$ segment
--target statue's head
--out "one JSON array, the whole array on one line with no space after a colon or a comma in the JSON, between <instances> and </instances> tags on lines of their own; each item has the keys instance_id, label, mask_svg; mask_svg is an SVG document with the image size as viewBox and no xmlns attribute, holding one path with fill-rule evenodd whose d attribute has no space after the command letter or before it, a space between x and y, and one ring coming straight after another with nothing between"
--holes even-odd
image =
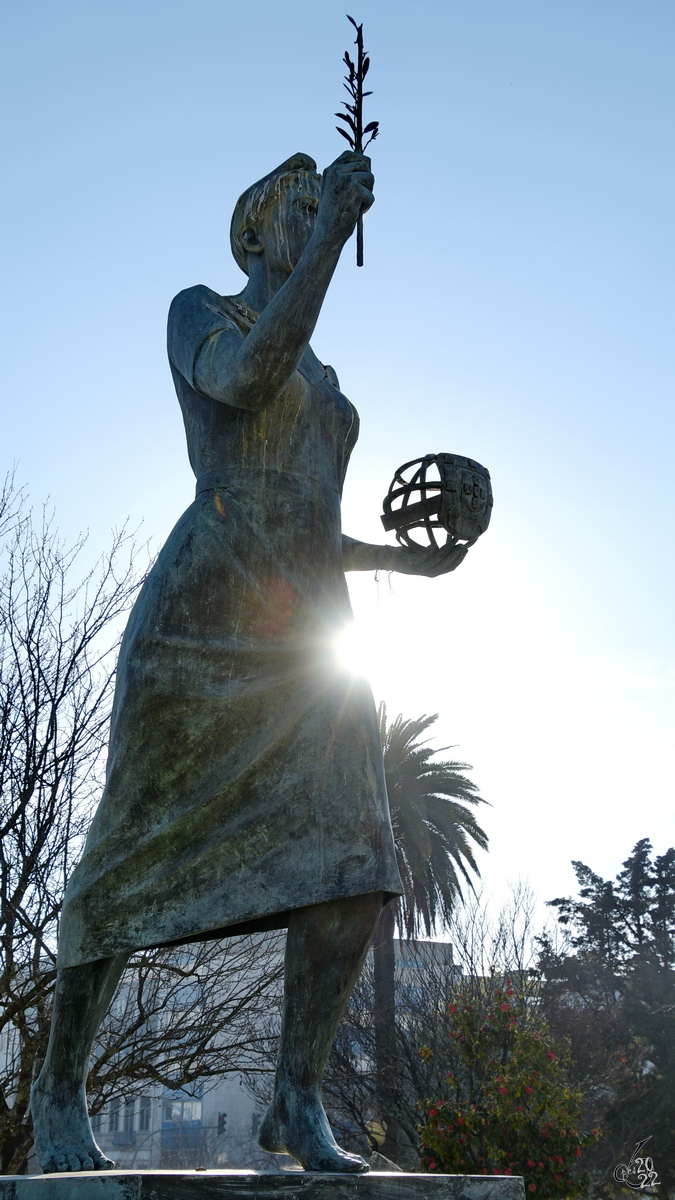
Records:
<instances>
[{"instance_id":1,"label":"statue's head","mask_svg":"<svg viewBox=\"0 0 675 1200\"><path fill-rule=\"evenodd\" d=\"M275 265L290 273L296 264L315 227L321 188L321 176L317 173L315 161L307 155L299 153L292 156L262 179L247 189L237 201L231 222L230 237L232 252L237 263L245 273L249 274L249 255L263 253L275 260Z\"/></svg>"}]
</instances>

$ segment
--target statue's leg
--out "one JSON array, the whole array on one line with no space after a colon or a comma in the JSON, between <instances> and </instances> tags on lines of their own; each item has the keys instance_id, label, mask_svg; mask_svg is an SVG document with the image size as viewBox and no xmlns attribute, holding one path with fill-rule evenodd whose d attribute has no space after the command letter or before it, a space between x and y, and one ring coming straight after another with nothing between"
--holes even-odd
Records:
<instances>
[{"instance_id":1,"label":"statue's leg","mask_svg":"<svg viewBox=\"0 0 675 1200\"><path fill-rule=\"evenodd\" d=\"M87 1110L86 1083L92 1046L99 1024L109 1005L127 960L126 954L60 970L57 976L50 1038L44 1063L30 1095L36 1155L43 1172L57 1172L110 1169L115 1165L104 1156L94 1141Z\"/></svg>"},{"instance_id":2,"label":"statue's leg","mask_svg":"<svg viewBox=\"0 0 675 1200\"><path fill-rule=\"evenodd\" d=\"M364 1159L341 1150L333 1137L321 1101L321 1086L327 1057L354 984L360 972L384 901L381 892L308 907L294 912L289 922L285 964L285 994L274 1098L259 1130L259 1145L270 1153L289 1153L308 1171L359 1173L368 1169Z\"/></svg>"}]
</instances>

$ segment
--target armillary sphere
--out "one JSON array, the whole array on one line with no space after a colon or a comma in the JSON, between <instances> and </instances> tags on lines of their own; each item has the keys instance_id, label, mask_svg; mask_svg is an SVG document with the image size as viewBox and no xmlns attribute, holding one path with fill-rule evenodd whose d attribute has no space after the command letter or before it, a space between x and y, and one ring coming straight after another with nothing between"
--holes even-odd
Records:
<instances>
[{"instance_id":1,"label":"armillary sphere","mask_svg":"<svg viewBox=\"0 0 675 1200\"><path fill-rule=\"evenodd\" d=\"M489 471L475 460L457 454L439 453L409 461L397 470L383 504L382 522L386 531L395 530L398 543L411 548L440 547L435 530L444 530L447 536L443 545L459 543L472 545L487 528L490 520L493 502ZM418 530L426 534L427 546L412 535Z\"/></svg>"}]
</instances>

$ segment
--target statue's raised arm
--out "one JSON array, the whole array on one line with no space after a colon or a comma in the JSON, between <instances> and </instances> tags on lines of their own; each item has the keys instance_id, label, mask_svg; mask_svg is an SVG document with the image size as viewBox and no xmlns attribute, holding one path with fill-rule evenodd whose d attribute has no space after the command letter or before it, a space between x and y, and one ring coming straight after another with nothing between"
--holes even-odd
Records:
<instances>
[{"instance_id":1,"label":"statue's raised arm","mask_svg":"<svg viewBox=\"0 0 675 1200\"><path fill-rule=\"evenodd\" d=\"M257 410L273 402L286 387L306 351L343 246L352 235L359 213L373 205L373 179L368 156L346 151L319 177L313 159L298 153L240 198L232 220L231 238L234 255L247 272L250 280L236 302L255 317L255 326L245 341L228 334L217 336L217 344L209 339L200 349L195 368L195 380L200 391L214 399L244 409Z\"/></svg>"}]
</instances>

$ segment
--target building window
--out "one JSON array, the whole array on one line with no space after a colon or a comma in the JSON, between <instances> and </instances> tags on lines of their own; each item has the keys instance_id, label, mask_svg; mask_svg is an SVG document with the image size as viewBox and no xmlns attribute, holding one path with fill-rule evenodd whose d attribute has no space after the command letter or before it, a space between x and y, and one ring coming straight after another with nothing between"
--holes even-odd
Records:
<instances>
[{"instance_id":1,"label":"building window","mask_svg":"<svg viewBox=\"0 0 675 1200\"><path fill-rule=\"evenodd\" d=\"M120 1098L114 1098L110 1103L108 1121L108 1131L112 1133L119 1131L119 1120Z\"/></svg>"},{"instance_id":2,"label":"building window","mask_svg":"<svg viewBox=\"0 0 675 1200\"><path fill-rule=\"evenodd\" d=\"M139 1118L138 1127L140 1132L146 1132L150 1130L151 1124L151 1110L152 1102L150 1097L141 1097L139 1104Z\"/></svg>"},{"instance_id":3,"label":"building window","mask_svg":"<svg viewBox=\"0 0 675 1200\"><path fill-rule=\"evenodd\" d=\"M164 1100L163 1109L163 1123L181 1124L201 1122L202 1114L202 1100L197 1098Z\"/></svg>"},{"instance_id":4,"label":"building window","mask_svg":"<svg viewBox=\"0 0 675 1200\"><path fill-rule=\"evenodd\" d=\"M123 1123L123 1128L126 1133L133 1133L134 1129L135 1098L131 1098L126 1100L124 1108Z\"/></svg>"},{"instance_id":5,"label":"building window","mask_svg":"<svg viewBox=\"0 0 675 1200\"><path fill-rule=\"evenodd\" d=\"M91 1124L92 1132L96 1134L100 1132L102 1127L102 1115L100 1112L91 1116Z\"/></svg>"},{"instance_id":6,"label":"building window","mask_svg":"<svg viewBox=\"0 0 675 1200\"><path fill-rule=\"evenodd\" d=\"M170 1096L164 1096L162 1108L162 1154L181 1154L185 1152L203 1153L202 1110L202 1098L187 1095L185 1092L177 1092ZM166 1165L182 1166L183 1162L166 1159Z\"/></svg>"}]
</instances>

